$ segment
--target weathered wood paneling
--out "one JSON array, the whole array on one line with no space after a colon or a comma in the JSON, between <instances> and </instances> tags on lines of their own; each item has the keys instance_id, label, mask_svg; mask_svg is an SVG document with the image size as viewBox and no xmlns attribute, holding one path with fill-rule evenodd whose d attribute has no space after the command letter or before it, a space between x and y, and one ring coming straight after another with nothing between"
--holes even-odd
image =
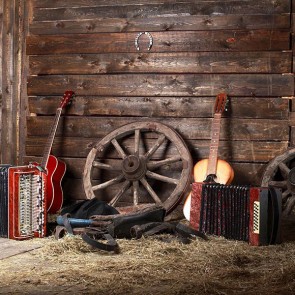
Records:
<instances>
[{"instance_id":1,"label":"weathered wood paneling","mask_svg":"<svg viewBox=\"0 0 295 295\"><path fill-rule=\"evenodd\" d=\"M15 56L13 51L14 41L14 29L16 25L14 21L14 8L9 1L3 0L1 9L3 13L3 31L1 41L2 39L2 61L1 76L2 74L1 85L3 90L1 94L1 110L2 116L1 127L1 162L16 163L16 158L18 156L9 152L14 149L17 143L16 128L16 114L19 108L18 101L14 99L14 86L12 82L14 74Z\"/></svg>"},{"instance_id":2,"label":"weathered wood paneling","mask_svg":"<svg viewBox=\"0 0 295 295\"><path fill-rule=\"evenodd\" d=\"M33 4L35 8L34 17L35 20L77 19L88 19L95 18L99 16L104 17L118 17L135 16L141 18L146 16L153 17L159 15L179 15L184 14L191 15L222 14L226 15L235 14L239 14L242 10L244 14L278 14L290 12L290 0L285 0L274 3L269 0L256 1L252 0L248 1L239 1L235 0L223 1L219 0L214 2L210 1L164 1L160 0L146 1L98 1L42 1L34 0Z\"/></svg>"},{"instance_id":3,"label":"weathered wood paneling","mask_svg":"<svg viewBox=\"0 0 295 295\"><path fill-rule=\"evenodd\" d=\"M188 15L181 17L177 16L169 17L165 17L165 21L164 23L162 17L142 18L109 18L97 17L96 19L86 20L65 20L43 21L34 21L31 26L31 32L35 34L62 34L85 33L117 32L146 31L152 32L157 31L174 31L197 30L243 29L274 29L272 28L282 29L289 28L290 24L290 18L289 14L268 15L244 15L231 15L227 16L221 15L198 15L194 16Z\"/></svg>"},{"instance_id":4,"label":"weathered wood paneling","mask_svg":"<svg viewBox=\"0 0 295 295\"><path fill-rule=\"evenodd\" d=\"M295 145L295 98L294 100L295 92L292 100L291 98L290 101L291 110L290 117L290 127L291 125L290 132L290 145L294 147ZM291 27L292 43L291 41L293 59L291 72L295 73L295 42L294 44L295 39L294 35L295 31L295 3L293 0L292 3L292 16Z\"/></svg>"},{"instance_id":5,"label":"weathered wood paneling","mask_svg":"<svg viewBox=\"0 0 295 295\"><path fill-rule=\"evenodd\" d=\"M273 52L192 52L170 53L132 53L126 54L122 53L110 54L97 54L57 55L39 55L30 57L30 75L67 74L78 74L82 75L93 74L118 73L216 73L231 73L235 72L244 73L286 73L291 72L292 56L292 51L278 52Z\"/></svg>"},{"instance_id":6,"label":"weathered wood paneling","mask_svg":"<svg viewBox=\"0 0 295 295\"><path fill-rule=\"evenodd\" d=\"M66 115L93 116L93 115L108 116L135 116L139 117L143 115L149 117L193 117L197 118L208 117L212 117L213 113L213 106L215 101L215 97L123 97L84 96L75 96L70 106L66 108ZM287 120L289 117L289 100L277 97L273 98L267 98L231 97L227 106L227 110L222 116L234 118L249 118L280 119ZM29 98L29 111L34 114L39 115L54 115L59 104L60 97L48 96L33 96Z\"/></svg>"},{"instance_id":7,"label":"weathered wood paneling","mask_svg":"<svg viewBox=\"0 0 295 295\"><path fill-rule=\"evenodd\" d=\"M23 86L26 86L24 66L26 61L25 56L25 43L27 16L26 5L24 1L18 0L5 0L0 1L1 23L1 77L0 82L1 86L0 111L0 163L20 164L24 145L24 128L26 119L23 110L25 110L25 102L26 92Z\"/></svg>"},{"instance_id":8,"label":"weathered wood paneling","mask_svg":"<svg viewBox=\"0 0 295 295\"><path fill-rule=\"evenodd\" d=\"M53 1L49 3L46 1L33 1L35 12L34 18L31 24L31 33L36 34L87 33L104 32L147 31L190 30L210 30L233 29L259 29L290 28L290 0L278 2L274 6L271 1L215 1L214 4L209 1L116 1L109 2L101 1L90 2L80 1L67 2L59 1Z\"/></svg>"},{"instance_id":9,"label":"weathered wood paneling","mask_svg":"<svg viewBox=\"0 0 295 295\"><path fill-rule=\"evenodd\" d=\"M28 80L28 95L57 95L63 92L65 88L70 89L76 89L77 94L82 95L88 95L92 96L97 94L109 96L117 95L123 96L213 96L221 91L225 91L231 96L292 96L294 91L294 79L293 75L269 74L210 74L206 75L200 74L178 74L174 75L168 74L128 74L120 74L116 75L86 75L82 76L76 75L59 75L31 76Z\"/></svg>"},{"instance_id":10,"label":"weathered wood paneling","mask_svg":"<svg viewBox=\"0 0 295 295\"><path fill-rule=\"evenodd\" d=\"M253 0L198 1L180 0L129 0L123 1L87 0L30 0L33 15L30 19L30 35L27 39L30 76L28 80L29 110L31 114L27 121L26 161L42 156L43 148L53 120L54 113L65 90L70 89L76 91L76 96L60 122L53 148L55 154L64 158L69 167L64 184L66 195L72 199L85 198L81 178L86 157L93 146L108 133L125 124L145 119L160 121L176 129L185 140L195 162L208 156L213 107L216 95L223 90L230 96L229 111L222 117L221 136L219 156L231 162L236 174L235 183L259 185L261 175L268 161L286 150L289 143L289 128L291 124L288 97L294 96L294 81L292 59L293 53L290 39L291 1ZM136 49L134 42L139 31L149 31L153 37L153 46L149 52L147 35L140 38L140 51ZM134 146L134 138L124 140L124 146L129 153ZM111 150L106 157L118 162L118 154ZM154 144L155 138L145 138L146 146ZM162 145L154 156L159 158L165 149ZM168 155L175 152L172 147L167 150Z\"/></svg>"},{"instance_id":11,"label":"weathered wood paneling","mask_svg":"<svg viewBox=\"0 0 295 295\"><path fill-rule=\"evenodd\" d=\"M288 120L281 120L261 119L257 120L247 119L233 119L222 119L221 126L221 132L220 136L221 140L271 140L274 138L277 140L288 141L289 137L289 133ZM90 119L87 117L70 117L68 116L61 120L55 136L74 137L94 137L101 138L115 129L130 122L136 122L143 119L135 117L127 117L123 118L119 117L95 117ZM157 121L167 125L175 129L186 139L211 139L211 127L212 119L202 118L176 118L171 119L153 118ZM28 119L28 136L42 136L46 137L50 132L50 128L53 122L52 117L32 117ZM149 118L144 119L149 121Z\"/></svg>"},{"instance_id":12,"label":"weathered wood paneling","mask_svg":"<svg viewBox=\"0 0 295 295\"><path fill-rule=\"evenodd\" d=\"M2 84L2 75L0 75L0 142L2 142L2 132L3 128L2 112L3 108L2 91L3 93ZM0 41L2 45L3 43L2 37L3 35L3 0L0 0ZM2 58L3 60L3 50L1 45L0 48L0 68L3 69ZM1 145L0 152L0 163L2 160L2 147Z\"/></svg>"},{"instance_id":13,"label":"weathered wood paneling","mask_svg":"<svg viewBox=\"0 0 295 295\"><path fill-rule=\"evenodd\" d=\"M224 30L222 31L177 31L155 32L152 33L153 41L152 52L171 52L194 51L230 51L289 50L290 42L289 30ZM137 35L136 33L102 33L98 34L83 34L61 35L47 35L29 36L27 40L27 53L31 55L36 54L55 54L78 53L106 53L137 52L134 42ZM147 40L143 40L144 44L147 44Z\"/></svg>"},{"instance_id":14,"label":"weathered wood paneling","mask_svg":"<svg viewBox=\"0 0 295 295\"><path fill-rule=\"evenodd\" d=\"M214 11L218 9L219 6L223 7L228 10L228 14L236 7L237 11L241 9L250 9L254 6L253 12L254 10L258 15L261 10L270 13L288 13L290 10L291 0L282 0L274 4L276 5L270 5L274 3L269 0L262 0L258 2L251 0L215 0L214 3L209 0L172 0L124 0L124 2L121 0L115 0L111 1L105 0L44 0L28 0L33 3L34 7L39 8L46 8L69 7L82 7L105 6L119 6L129 5L158 4L169 4L173 3L178 4L195 4L206 5ZM227 7L223 4L226 3ZM212 4L214 4L213 8Z\"/></svg>"}]
</instances>

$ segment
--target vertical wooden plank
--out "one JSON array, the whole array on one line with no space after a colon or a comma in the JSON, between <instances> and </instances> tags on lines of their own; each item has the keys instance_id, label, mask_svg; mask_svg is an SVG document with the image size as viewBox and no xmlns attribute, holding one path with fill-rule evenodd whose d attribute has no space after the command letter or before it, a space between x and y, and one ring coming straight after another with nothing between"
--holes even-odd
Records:
<instances>
[{"instance_id":1,"label":"vertical wooden plank","mask_svg":"<svg viewBox=\"0 0 295 295\"><path fill-rule=\"evenodd\" d=\"M1 123L2 127L1 148L1 163L19 164L20 138L20 94L22 91L23 84L22 75L22 60L24 48L24 42L23 21L24 23L23 6L25 1L17 0L3 0L3 21L2 48L3 52L2 59L2 112Z\"/></svg>"},{"instance_id":2,"label":"vertical wooden plank","mask_svg":"<svg viewBox=\"0 0 295 295\"><path fill-rule=\"evenodd\" d=\"M3 103L2 104L2 133L1 148L2 154L1 163L10 163L15 162L15 158L13 154L15 147L15 137L14 133L15 129L15 124L14 120L15 116L15 108L13 99L14 95L13 90L14 79L13 74L13 66L14 62L13 55L13 43L14 21L14 8L15 0L3 0L3 31L2 38L3 36L2 45L3 52L2 65L2 90L3 88L2 99Z\"/></svg>"},{"instance_id":3,"label":"vertical wooden plank","mask_svg":"<svg viewBox=\"0 0 295 295\"><path fill-rule=\"evenodd\" d=\"M28 33L29 19L29 11L30 1L17 0L17 8L16 15L18 15L18 30L15 37L16 37L18 44L16 53L17 55L16 73L18 77L17 78L16 96L19 97L19 103L20 107L19 112L19 118L17 118L18 125L17 129L19 133L18 138L19 145L17 159L17 164L22 164L25 153L26 124L26 119L28 112L28 104L27 89L26 85L28 70L28 60L29 58L26 54L26 37Z\"/></svg>"},{"instance_id":4,"label":"vertical wooden plank","mask_svg":"<svg viewBox=\"0 0 295 295\"><path fill-rule=\"evenodd\" d=\"M2 41L3 21L3 0L0 0L0 45L1 43L0 50L0 69L2 69L3 50L2 49L3 39ZM3 130L2 121L2 72L1 70L0 81L0 162L1 164L2 154L2 148L1 144L2 140L2 128Z\"/></svg>"},{"instance_id":5,"label":"vertical wooden plank","mask_svg":"<svg viewBox=\"0 0 295 295\"><path fill-rule=\"evenodd\" d=\"M0 0L0 40L1 44L0 49L0 69L2 69L2 64L3 52L2 48L3 40L2 42L3 26L3 0ZM1 129L1 113L2 107L1 109L2 95L2 73L0 76L0 93L1 97L0 102L0 131ZM1 138L1 131L0 133L0 140ZM1 155L1 150L0 153Z\"/></svg>"},{"instance_id":6,"label":"vertical wooden plank","mask_svg":"<svg viewBox=\"0 0 295 295\"><path fill-rule=\"evenodd\" d=\"M294 60L295 62L294 42L295 22L295 0L292 0L291 3L291 26L290 31L292 38L291 44L292 50L293 61L291 64L291 72L294 73ZM294 118L295 106L295 102L294 97L290 99L290 127L291 125L290 132L290 145L293 146L294 146L295 131L293 125L294 127ZM295 94L294 92L293 97Z\"/></svg>"}]
</instances>

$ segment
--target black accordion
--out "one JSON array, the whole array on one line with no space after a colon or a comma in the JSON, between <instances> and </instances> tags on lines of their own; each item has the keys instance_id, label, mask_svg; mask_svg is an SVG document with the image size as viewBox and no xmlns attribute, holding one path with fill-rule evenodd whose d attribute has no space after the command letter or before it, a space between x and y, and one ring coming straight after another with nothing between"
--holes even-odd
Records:
<instances>
[{"instance_id":1,"label":"black accordion","mask_svg":"<svg viewBox=\"0 0 295 295\"><path fill-rule=\"evenodd\" d=\"M190 223L193 228L207 234L222 236L228 239L247 241L251 245L266 245L279 243L281 239L280 229L281 225L282 199L280 190L276 188L271 188L253 187L242 185L225 185L213 183L192 183L192 189L190 215Z\"/></svg>"},{"instance_id":2,"label":"black accordion","mask_svg":"<svg viewBox=\"0 0 295 295\"><path fill-rule=\"evenodd\" d=\"M20 240L35 237L44 237L46 234L46 192L45 187L47 179L45 174L38 167L33 165L13 167L8 165L0 165L0 237L3 237Z\"/></svg>"}]
</instances>

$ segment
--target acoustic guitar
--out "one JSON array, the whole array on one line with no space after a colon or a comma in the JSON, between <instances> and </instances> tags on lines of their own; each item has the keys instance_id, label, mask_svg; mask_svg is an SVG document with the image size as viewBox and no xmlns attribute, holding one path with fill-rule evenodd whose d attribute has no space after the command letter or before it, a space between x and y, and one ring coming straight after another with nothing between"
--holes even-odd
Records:
<instances>
[{"instance_id":1,"label":"acoustic guitar","mask_svg":"<svg viewBox=\"0 0 295 295\"><path fill-rule=\"evenodd\" d=\"M224 92L217 95L214 107L214 115L212 124L211 129L211 140L209 154L209 158L201 160L195 164L193 170L194 182L214 182L222 184L230 184L232 181L234 176L234 172L232 168L229 163L225 161L218 158L218 149L220 136L221 116L225 108L227 100L227 96ZM183 211L184 215L187 220L190 220L191 198L191 192L187 198L184 204Z\"/></svg>"},{"instance_id":2,"label":"acoustic guitar","mask_svg":"<svg viewBox=\"0 0 295 295\"><path fill-rule=\"evenodd\" d=\"M65 173L66 169L66 164L58 159L54 156L50 154L52 147L58 124L63 108L68 104L74 94L74 91L66 91L64 94L60 105L56 112L54 123L51 129L50 134L46 143L42 160L40 165L47 175L46 197L47 203L47 212L53 214L60 210L62 206L63 202L63 193L61 183Z\"/></svg>"}]
</instances>

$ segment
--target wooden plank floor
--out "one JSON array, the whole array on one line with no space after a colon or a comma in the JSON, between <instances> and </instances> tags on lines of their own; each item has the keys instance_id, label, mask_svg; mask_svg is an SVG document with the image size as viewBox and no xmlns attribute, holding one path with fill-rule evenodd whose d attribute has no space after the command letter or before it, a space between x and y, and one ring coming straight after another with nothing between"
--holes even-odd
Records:
<instances>
[{"instance_id":1,"label":"wooden plank floor","mask_svg":"<svg viewBox=\"0 0 295 295\"><path fill-rule=\"evenodd\" d=\"M0 260L13 256L28 252L41 247L43 246L39 243L26 241L20 241L12 240L4 238L0 238Z\"/></svg>"}]
</instances>

